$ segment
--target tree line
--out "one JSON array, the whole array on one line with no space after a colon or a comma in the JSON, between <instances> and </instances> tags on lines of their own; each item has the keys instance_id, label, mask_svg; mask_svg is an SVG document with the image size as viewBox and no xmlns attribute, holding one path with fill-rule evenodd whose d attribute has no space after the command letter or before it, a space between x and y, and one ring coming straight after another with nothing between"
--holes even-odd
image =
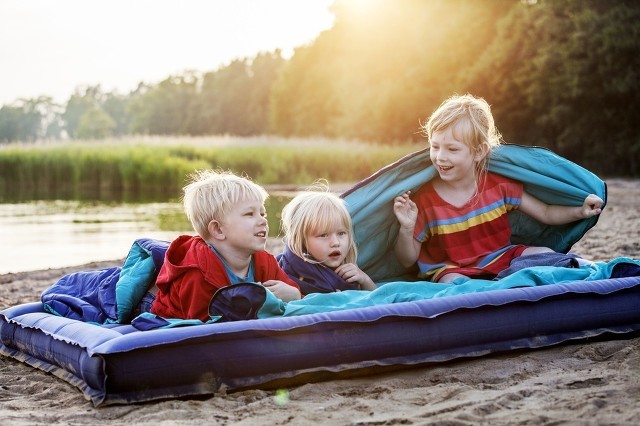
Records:
<instances>
[{"instance_id":1,"label":"tree line","mask_svg":"<svg viewBox=\"0 0 640 426\"><path fill-rule=\"evenodd\" d=\"M64 105L57 105L48 97L17 101L0 109L0 142L61 138L94 139L132 134L169 135L249 135L318 136L364 140L386 144L422 139L419 126L444 99L455 93L471 93L485 98L491 104L498 127L506 142L546 147L596 172L611 176L638 176L640 155L640 86L640 2L629 0L380 0L365 2L336 0L331 8L335 16L334 27L321 33L312 43L297 48L291 58L284 59L280 51L262 53L252 58L240 58L218 69L206 72L186 71L155 84L142 83L128 94L104 93L99 86L78 88Z\"/></svg>"}]
</instances>

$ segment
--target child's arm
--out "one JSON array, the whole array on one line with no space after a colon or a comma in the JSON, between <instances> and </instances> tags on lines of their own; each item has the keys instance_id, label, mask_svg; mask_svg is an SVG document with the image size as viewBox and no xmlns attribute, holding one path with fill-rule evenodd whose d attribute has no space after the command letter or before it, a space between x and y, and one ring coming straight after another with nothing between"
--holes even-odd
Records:
<instances>
[{"instance_id":1,"label":"child's arm","mask_svg":"<svg viewBox=\"0 0 640 426\"><path fill-rule=\"evenodd\" d=\"M346 281L352 283L358 283L361 290L375 290L377 287L370 277L365 273L356 265L352 263L348 263L341 265L335 269L335 272Z\"/></svg>"},{"instance_id":2,"label":"child's arm","mask_svg":"<svg viewBox=\"0 0 640 426\"><path fill-rule=\"evenodd\" d=\"M301 293L297 288L282 281L276 280L268 280L268 281L261 283L269 290L278 298L285 302L301 299Z\"/></svg>"},{"instance_id":3,"label":"child's arm","mask_svg":"<svg viewBox=\"0 0 640 426\"><path fill-rule=\"evenodd\" d=\"M417 206L409 197L410 192L407 192L395 198L393 207L394 213L400 225L398 236L395 244L394 251L401 265L405 267L409 267L413 265L417 262L421 244L413 236L415 226L418 212Z\"/></svg>"},{"instance_id":4,"label":"child's arm","mask_svg":"<svg viewBox=\"0 0 640 426\"><path fill-rule=\"evenodd\" d=\"M604 202L597 196L593 194L588 195L585 199L582 206L574 207L570 206L550 205L545 203L524 191L519 209L524 213L528 215L542 223L549 225L559 225L569 223L574 221L591 217L601 213L601 208Z\"/></svg>"}]
</instances>

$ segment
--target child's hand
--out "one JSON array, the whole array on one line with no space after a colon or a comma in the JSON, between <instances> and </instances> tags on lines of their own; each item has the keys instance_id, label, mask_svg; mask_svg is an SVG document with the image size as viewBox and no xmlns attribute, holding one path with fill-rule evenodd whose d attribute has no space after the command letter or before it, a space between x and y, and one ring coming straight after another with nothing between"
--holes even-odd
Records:
<instances>
[{"instance_id":1,"label":"child's hand","mask_svg":"<svg viewBox=\"0 0 640 426\"><path fill-rule=\"evenodd\" d=\"M408 191L403 194L395 198L393 207L394 213L401 227L409 229L413 232L417 218L418 210L416 205L410 198L410 191Z\"/></svg>"},{"instance_id":2,"label":"child's hand","mask_svg":"<svg viewBox=\"0 0 640 426\"><path fill-rule=\"evenodd\" d=\"M346 281L352 283L357 283L360 285L360 289L365 290L373 290L377 288L375 284L368 275L361 270L358 266L352 263L348 263L342 265L335 269L335 272Z\"/></svg>"},{"instance_id":3,"label":"child's hand","mask_svg":"<svg viewBox=\"0 0 640 426\"><path fill-rule=\"evenodd\" d=\"M593 194L589 194L585 199L582 206L581 210L581 214L583 218L587 218L598 215L601 213L604 202L601 198Z\"/></svg>"},{"instance_id":4,"label":"child's hand","mask_svg":"<svg viewBox=\"0 0 640 426\"><path fill-rule=\"evenodd\" d=\"M295 300L301 299L301 295L300 291L296 288L281 281L277 280L270 280L262 283L264 287L271 291L275 296L283 301L287 302Z\"/></svg>"}]
</instances>

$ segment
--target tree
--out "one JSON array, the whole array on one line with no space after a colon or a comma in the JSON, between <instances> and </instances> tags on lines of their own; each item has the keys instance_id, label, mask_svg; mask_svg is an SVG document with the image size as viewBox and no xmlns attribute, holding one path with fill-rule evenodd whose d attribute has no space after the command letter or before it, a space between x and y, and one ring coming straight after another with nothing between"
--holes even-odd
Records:
<instances>
[{"instance_id":1,"label":"tree","mask_svg":"<svg viewBox=\"0 0 640 426\"><path fill-rule=\"evenodd\" d=\"M62 116L65 123L65 128L70 138L74 138L77 137L76 132L81 120L82 116L90 110L95 108L99 108L103 98L103 94L99 85L95 86L90 86L83 88L76 88L75 93L69 98Z\"/></svg>"},{"instance_id":2,"label":"tree","mask_svg":"<svg viewBox=\"0 0 640 426\"><path fill-rule=\"evenodd\" d=\"M9 142L21 140L22 135L21 126L22 116L23 112L21 108L7 105L5 105L0 108L0 141L5 142Z\"/></svg>"},{"instance_id":3,"label":"tree","mask_svg":"<svg viewBox=\"0 0 640 426\"><path fill-rule=\"evenodd\" d=\"M334 27L323 33L310 45L296 50L294 55L286 65L273 90L271 118L271 131L286 135L323 135L364 139L385 142L419 138L419 124L445 97L462 88L457 77L478 60L495 32L495 23L513 4L493 0L481 2L457 0L432 0L427 2L418 0L355 2L340 0L334 4L335 22Z\"/></svg>"},{"instance_id":4,"label":"tree","mask_svg":"<svg viewBox=\"0 0 640 426\"><path fill-rule=\"evenodd\" d=\"M175 135L187 133L188 116L192 111L192 107L196 97L198 81L197 73L187 70L183 75L171 76L154 86L149 86L142 88L131 98L128 110L130 117L130 131L134 133L165 135Z\"/></svg>"},{"instance_id":5,"label":"tree","mask_svg":"<svg viewBox=\"0 0 640 426\"><path fill-rule=\"evenodd\" d=\"M113 118L103 110L99 108L92 108L85 112L80 119L75 134L76 138L83 139L103 139L112 136L117 126L117 124Z\"/></svg>"},{"instance_id":6,"label":"tree","mask_svg":"<svg viewBox=\"0 0 640 426\"><path fill-rule=\"evenodd\" d=\"M7 105L0 108L0 141L34 141L43 137L60 137L60 132L54 132L53 124L60 122L59 106L53 102L52 98L43 96L32 99L21 99L15 102L13 106Z\"/></svg>"},{"instance_id":7,"label":"tree","mask_svg":"<svg viewBox=\"0 0 640 426\"><path fill-rule=\"evenodd\" d=\"M106 94L101 106L103 111L107 113L114 122L115 126L112 133L117 136L121 136L127 133L129 128L130 118L128 112L129 97L112 92Z\"/></svg>"},{"instance_id":8,"label":"tree","mask_svg":"<svg viewBox=\"0 0 640 426\"><path fill-rule=\"evenodd\" d=\"M474 93L488 98L492 104L496 121L507 142L546 146L558 153L589 168L603 172L629 174L635 172L640 151L640 125L632 112L640 108L640 58L637 54L640 49L640 5L634 2L558 0L525 5L513 9L501 22L496 36L483 58L469 73L466 83Z\"/></svg>"},{"instance_id":9,"label":"tree","mask_svg":"<svg viewBox=\"0 0 640 426\"><path fill-rule=\"evenodd\" d=\"M251 62L249 73L249 78L247 91L249 95L245 109L246 119L244 134L249 135L262 134L267 133L269 122L269 114L271 91L272 87L285 63L280 50L276 50L275 52L258 54Z\"/></svg>"}]
</instances>

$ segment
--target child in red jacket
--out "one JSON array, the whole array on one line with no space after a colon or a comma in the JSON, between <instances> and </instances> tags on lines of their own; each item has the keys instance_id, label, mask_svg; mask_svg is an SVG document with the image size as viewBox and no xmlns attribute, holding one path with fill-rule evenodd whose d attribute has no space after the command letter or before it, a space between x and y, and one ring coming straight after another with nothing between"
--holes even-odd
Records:
<instances>
[{"instance_id":1,"label":"child in red jacket","mask_svg":"<svg viewBox=\"0 0 640 426\"><path fill-rule=\"evenodd\" d=\"M226 172L204 171L196 174L191 183L185 186L183 201L185 212L198 236L181 236L172 242L166 253L164 262L156 281L157 293L151 307L151 312L165 318L171 318L209 320L208 309L211 298L219 288L242 282L260 282L277 297L284 301L300 299L301 294L297 285L280 268L274 256L264 250L269 233L264 204L268 194L262 187L245 178Z\"/></svg>"}]
</instances>

